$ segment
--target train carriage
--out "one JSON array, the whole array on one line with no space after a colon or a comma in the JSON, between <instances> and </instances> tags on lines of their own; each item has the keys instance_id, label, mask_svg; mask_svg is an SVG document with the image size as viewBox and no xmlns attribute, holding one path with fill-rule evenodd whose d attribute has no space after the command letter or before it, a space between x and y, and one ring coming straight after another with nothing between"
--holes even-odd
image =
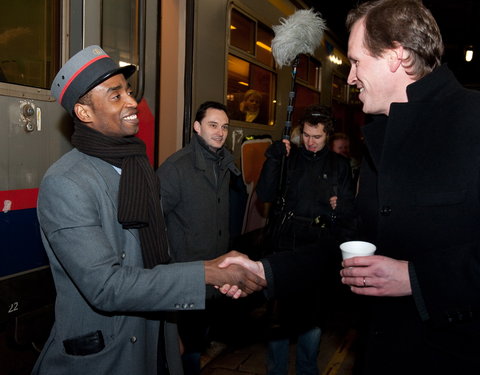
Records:
<instances>
[{"instance_id":1,"label":"train carriage","mask_svg":"<svg viewBox=\"0 0 480 375\"><path fill-rule=\"evenodd\" d=\"M3 4L0 28L0 223L0 374L28 373L51 325L55 294L46 257L41 243L36 213L36 202L39 184L47 168L70 148L71 119L52 97L49 88L54 77L63 62L87 45L98 44L120 64L136 64L138 71L131 80L138 101L141 130L138 136L146 142L149 157L154 168L190 140L193 113L203 101L214 100L226 103L231 113L231 127L228 144L240 162L243 139L261 136L279 139L283 131L291 82L291 68L277 68L271 53L272 27L300 7L307 7L300 1L236 0L18 0ZM301 56L297 76L296 112L301 111L307 104L318 103L332 105L337 117L339 130L349 129L349 122L357 122L359 110L355 102L356 94L347 87L348 61L332 34L328 33L314 56ZM260 116L244 118L239 109L248 91L258 92Z\"/></svg>"}]
</instances>

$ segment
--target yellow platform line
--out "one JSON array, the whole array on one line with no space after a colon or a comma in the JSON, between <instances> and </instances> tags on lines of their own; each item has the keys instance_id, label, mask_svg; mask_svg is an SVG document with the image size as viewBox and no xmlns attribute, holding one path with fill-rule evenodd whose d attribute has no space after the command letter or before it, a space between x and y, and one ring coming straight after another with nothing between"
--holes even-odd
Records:
<instances>
[{"instance_id":1,"label":"yellow platform line","mask_svg":"<svg viewBox=\"0 0 480 375\"><path fill-rule=\"evenodd\" d=\"M329 361L325 369L322 373L322 375L336 375L346 358L349 352L349 350L353 343L357 335L357 331L350 329L345 336L341 344L335 352Z\"/></svg>"}]
</instances>

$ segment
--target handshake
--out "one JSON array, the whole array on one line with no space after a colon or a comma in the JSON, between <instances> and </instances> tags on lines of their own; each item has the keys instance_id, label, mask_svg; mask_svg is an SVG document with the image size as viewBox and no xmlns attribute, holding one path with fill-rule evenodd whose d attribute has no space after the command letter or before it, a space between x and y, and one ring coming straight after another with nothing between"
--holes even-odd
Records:
<instances>
[{"instance_id":1,"label":"handshake","mask_svg":"<svg viewBox=\"0 0 480 375\"><path fill-rule=\"evenodd\" d=\"M263 264L259 261L252 261L245 255L236 251L231 251L215 259L204 262L205 272L205 278L206 284L215 286L221 293L226 295L235 299L246 296L256 291L260 291L267 286Z\"/></svg>"}]
</instances>

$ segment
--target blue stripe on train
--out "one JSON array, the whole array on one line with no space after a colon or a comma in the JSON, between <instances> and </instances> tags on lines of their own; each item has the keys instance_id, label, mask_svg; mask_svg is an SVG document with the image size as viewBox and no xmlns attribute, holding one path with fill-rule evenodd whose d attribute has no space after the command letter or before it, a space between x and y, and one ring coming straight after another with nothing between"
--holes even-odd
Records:
<instances>
[{"instance_id":1,"label":"blue stripe on train","mask_svg":"<svg viewBox=\"0 0 480 375\"><path fill-rule=\"evenodd\" d=\"M41 241L40 230L35 208L31 209L13 210L6 213L0 211L0 277L2 277L24 271L43 266L48 264L48 260Z\"/></svg>"}]
</instances>

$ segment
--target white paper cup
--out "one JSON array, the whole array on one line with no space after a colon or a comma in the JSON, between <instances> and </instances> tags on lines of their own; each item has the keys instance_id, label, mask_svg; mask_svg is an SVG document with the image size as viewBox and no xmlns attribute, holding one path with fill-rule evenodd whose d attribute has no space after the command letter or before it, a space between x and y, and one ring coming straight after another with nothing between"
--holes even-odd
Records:
<instances>
[{"instance_id":1,"label":"white paper cup","mask_svg":"<svg viewBox=\"0 0 480 375\"><path fill-rule=\"evenodd\" d=\"M362 241L348 241L350 242L345 242L340 245L341 250L343 259L346 259L357 256L370 256L374 254L376 249L375 245L371 243Z\"/></svg>"}]
</instances>

